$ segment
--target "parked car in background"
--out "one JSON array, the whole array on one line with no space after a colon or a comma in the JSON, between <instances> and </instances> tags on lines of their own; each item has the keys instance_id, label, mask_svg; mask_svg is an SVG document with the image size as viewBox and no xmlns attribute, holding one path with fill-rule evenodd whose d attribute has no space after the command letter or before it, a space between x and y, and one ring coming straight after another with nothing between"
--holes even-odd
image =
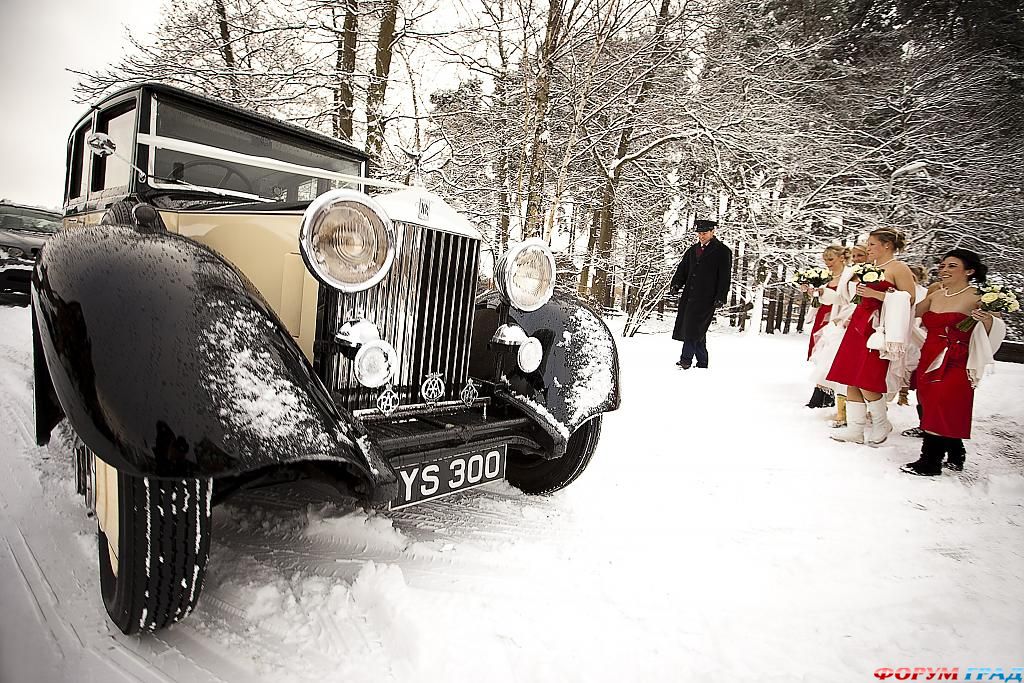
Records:
<instances>
[{"instance_id":1,"label":"parked car in background","mask_svg":"<svg viewBox=\"0 0 1024 683\"><path fill-rule=\"evenodd\" d=\"M60 213L36 207L12 203L5 200L0 200L0 292L12 291L27 294L30 288L31 274L35 259L44 242L60 228L62 217Z\"/></svg>"},{"instance_id":2,"label":"parked car in background","mask_svg":"<svg viewBox=\"0 0 1024 683\"><path fill-rule=\"evenodd\" d=\"M602 415L619 406L618 359L613 337L599 316L572 295L554 292L555 262L548 245L533 239L514 245L495 267L496 290L477 293L484 238L477 226L431 191L366 178L368 159L362 151L334 139L175 88L149 84L123 90L99 102L77 124L69 137L64 226L40 254L32 280L36 438L41 446L65 416L82 443L76 450L77 489L96 516L101 592L110 619L125 633L160 629L188 615L199 598L209 552L211 507L244 489L307 478L328 482L342 495L395 509L504 479L531 495L567 487L588 466L600 436Z\"/></svg>"}]
</instances>

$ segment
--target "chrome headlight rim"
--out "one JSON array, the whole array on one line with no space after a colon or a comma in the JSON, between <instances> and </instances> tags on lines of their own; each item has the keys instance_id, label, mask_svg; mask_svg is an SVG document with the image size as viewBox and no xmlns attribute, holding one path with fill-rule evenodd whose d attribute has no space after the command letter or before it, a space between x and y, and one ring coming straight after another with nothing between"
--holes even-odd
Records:
<instances>
[{"instance_id":1,"label":"chrome headlight rim","mask_svg":"<svg viewBox=\"0 0 1024 683\"><path fill-rule=\"evenodd\" d=\"M516 309L526 312L531 312L539 309L549 302L553 294L556 276L556 270L553 252L547 244L539 238L530 238L510 248L499 262L495 280L501 295ZM513 294L516 290L513 280L516 259L524 252L533 249L539 250L545 258L550 272L550 283L545 292L538 294L537 302L526 304L516 300Z\"/></svg>"},{"instance_id":2,"label":"chrome headlight rim","mask_svg":"<svg viewBox=\"0 0 1024 683\"><path fill-rule=\"evenodd\" d=\"M397 369L397 352L390 343L378 339L361 345L356 353L354 360L354 373L358 382L364 387L375 389L391 382L395 377ZM364 358L375 352L381 353L387 366L387 373L378 378L368 375L364 363Z\"/></svg>"},{"instance_id":3,"label":"chrome headlight rim","mask_svg":"<svg viewBox=\"0 0 1024 683\"><path fill-rule=\"evenodd\" d=\"M394 224L380 204L364 193L348 189L339 189L326 192L313 200L307 208L303 215L299 239L300 252L307 267L319 281L328 286L345 293L354 293L367 290L380 283L389 273L396 255L396 241ZM333 208L343 205L352 205L366 216L372 227L375 218L380 221L386 240L386 250L384 259L376 273L369 278L357 283L343 281L334 276L318 261L313 243L313 232Z\"/></svg>"},{"instance_id":4,"label":"chrome headlight rim","mask_svg":"<svg viewBox=\"0 0 1024 683\"><path fill-rule=\"evenodd\" d=\"M528 337L519 347L517 351L517 364L520 370L527 374L533 373L539 368L543 361L544 350L541 341L534 337Z\"/></svg>"}]
</instances>

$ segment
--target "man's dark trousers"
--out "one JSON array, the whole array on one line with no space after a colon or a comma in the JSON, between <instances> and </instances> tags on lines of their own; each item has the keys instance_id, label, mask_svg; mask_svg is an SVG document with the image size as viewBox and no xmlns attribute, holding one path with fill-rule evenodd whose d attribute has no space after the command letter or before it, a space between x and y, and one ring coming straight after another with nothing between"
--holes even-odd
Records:
<instances>
[{"instance_id":1,"label":"man's dark trousers","mask_svg":"<svg viewBox=\"0 0 1024 683\"><path fill-rule=\"evenodd\" d=\"M708 368L708 353L706 345L706 335L702 335L699 339L691 340L684 340L680 360L683 365L690 366L695 355L698 368Z\"/></svg>"}]
</instances>

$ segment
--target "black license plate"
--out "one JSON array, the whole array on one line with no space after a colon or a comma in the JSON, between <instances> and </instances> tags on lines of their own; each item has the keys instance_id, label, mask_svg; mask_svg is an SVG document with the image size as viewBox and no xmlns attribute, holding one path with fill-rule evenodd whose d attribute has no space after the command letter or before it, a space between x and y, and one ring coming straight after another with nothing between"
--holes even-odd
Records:
<instances>
[{"instance_id":1,"label":"black license plate","mask_svg":"<svg viewBox=\"0 0 1024 683\"><path fill-rule=\"evenodd\" d=\"M491 482L504 479L507 450L505 445L488 449L469 452L430 462L416 464L398 468L400 493L391 503L391 510L438 498L469 489Z\"/></svg>"}]
</instances>

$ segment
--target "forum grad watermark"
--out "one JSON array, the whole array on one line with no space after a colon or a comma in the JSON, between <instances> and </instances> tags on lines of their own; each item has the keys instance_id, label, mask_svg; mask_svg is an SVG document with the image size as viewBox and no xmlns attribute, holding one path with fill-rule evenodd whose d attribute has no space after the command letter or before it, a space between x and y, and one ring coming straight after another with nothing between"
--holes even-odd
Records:
<instances>
[{"instance_id":1,"label":"forum grad watermark","mask_svg":"<svg viewBox=\"0 0 1024 683\"><path fill-rule=\"evenodd\" d=\"M933 681L1020 681L1024 683L1024 667L1003 668L999 667L900 667L896 668L880 667L874 673L875 678L879 680L912 681L924 680Z\"/></svg>"}]
</instances>

